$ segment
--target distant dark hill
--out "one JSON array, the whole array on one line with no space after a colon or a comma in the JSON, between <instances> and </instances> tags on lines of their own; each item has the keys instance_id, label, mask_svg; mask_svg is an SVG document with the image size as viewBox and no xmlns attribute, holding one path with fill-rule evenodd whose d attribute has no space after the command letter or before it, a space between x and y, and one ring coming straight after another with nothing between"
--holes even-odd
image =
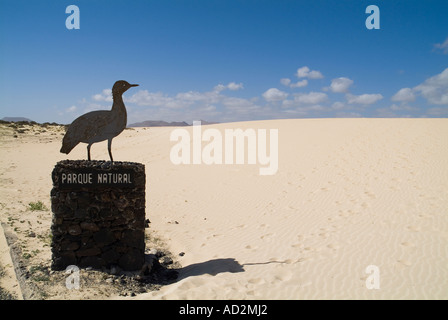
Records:
<instances>
[{"instance_id":1,"label":"distant dark hill","mask_svg":"<svg viewBox=\"0 0 448 320\"><path fill-rule=\"evenodd\" d=\"M185 122L174 122L158 121L149 120L145 121L131 124L128 125L128 127L156 127L175 126L189 126L189 124Z\"/></svg>"},{"instance_id":2,"label":"distant dark hill","mask_svg":"<svg viewBox=\"0 0 448 320\"><path fill-rule=\"evenodd\" d=\"M216 122L203 120L199 120L201 121L201 125L209 125L214 124L218 124L221 122Z\"/></svg>"},{"instance_id":3,"label":"distant dark hill","mask_svg":"<svg viewBox=\"0 0 448 320\"><path fill-rule=\"evenodd\" d=\"M185 122L186 121L178 122L172 122L160 121L149 120L145 121L131 124L128 125L128 127L167 127L177 126L175 127L184 126L189 126L191 125ZM201 121L201 125L216 124L219 122L210 122L203 120L199 120Z\"/></svg>"},{"instance_id":4,"label":"distant dark hill","mask_svg":"<svg viewBox=\"0 0 448 320\"><path fill-rule=\"evenodd\" d=\"M2 121L15 122L22 122L20 121L27 122L33 122L33 121L27 118L23 117L5 117L1 119Z\"/></svg>"}]
</instances>

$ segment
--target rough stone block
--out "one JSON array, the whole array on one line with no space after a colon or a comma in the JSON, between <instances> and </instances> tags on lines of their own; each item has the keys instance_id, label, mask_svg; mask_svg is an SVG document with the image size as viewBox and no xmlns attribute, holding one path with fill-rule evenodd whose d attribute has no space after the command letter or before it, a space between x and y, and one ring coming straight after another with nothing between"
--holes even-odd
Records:
<instances>
[{"instance_id":1,"label":"rough stone block","mask_svg":"<svg viewBox=\"0 0 448 320\"><path fill-rule=\"evenodd\" d=\"M144 234L145 218L145 168L143 164L128 162L92 161L78 160L74 161L66 160L57 163L52 173L53 187L50 194L53 216L51 229L53 234L52 243L52 270L63 270L69 265L77 265L78 267L109 268L114 265L118 265L124 270L140 270L144 263L145 238Z\"/></svg>"}]
</instances>

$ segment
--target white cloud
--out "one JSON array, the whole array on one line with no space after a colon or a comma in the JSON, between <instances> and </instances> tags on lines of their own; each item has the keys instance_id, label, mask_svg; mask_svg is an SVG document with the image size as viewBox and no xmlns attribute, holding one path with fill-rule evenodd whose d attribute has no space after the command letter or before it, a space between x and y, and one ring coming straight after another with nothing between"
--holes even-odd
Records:
<instances>
[{"instance_id":1,"label":"white cloud","mask_svg":"<svg viewBox=\"0 0 448 320\"><path fill-rule=\"evenodd\" d=\"M359 118L363 116L359 113L353 112L339 112L334 116L341 118Z\"/></svg>"},{"instance_id":2,"label":"white cloud","mask_svg":"<svg viewBox=\"0 0 448 320\"><path fill-rule=\"evenodd\" d=\"M232 82L227 85L228 89L233 91L238 90L243 88L243 84L241 83L238 84L234 82Z\"/></svg>"},{"instance_id":3,"label":"white cloud","mask_svg":"<svg viewBox=\"0 0 448 320\"><path fill-rule=\"evenodd\" d=\"M298 69L296 74L298 78L302 78L317 79L323 78L322 72L314 70L311 70L306 66L303 67L299 68Z\"/></svg>"},{"instance_id":4,"label":"white cloud","mask_svg":"<svg viewBox=\"0 0 448 320\"><path fill-rule=\"evenodd\" d=\"M173 108L174 109L181 108L196 104L209 105L218 103L226 96L220 95L220 90L216 90L218 86L216 86L215 91L205 92L190 91L178 93L174 96L169 96L160 92L151 93L146 90L141 90L136 93L126 100L126 102L134 103L140 106L159 107ZM240 86L235 84L236 88ZM232 84L231 87L235 87Z\"/></svg>"},{"instance_id":5,"label":"white cloud","mask_svg":"<svg viewBox=\"0 0 448 320\"><path fill-rule=\"evenodd\" d=\"M376 116L382 118L393 118L398 116L389 108L379 108L375 110Z\"/></svg>"},{"instance_id":6,"label":"white cloud","mask_svg":"<svg viewBox=\"0 0 448 320\"><path fill-rule=\"evenodd\" d=\"M262 94L262 95L265 100L270 102L273 101L281 101L286 99L288 95L288 93L282 91L276 88L271 88Z\"/></svg>"},{"instance_id":7,"label":"white cloud","mask_svg":"<svg viewBox=\"0 0 448 320\"><path fill-rule=\"evenodd\" d=\"M226 85L220 84L214 87L214 91L220 92L227 89L234 91L241 89L244 87L242 83L238 83L238 84L234 82L230 82L230 83Z\"/></svg>"},{"instance_id":8,"label":"white cloud","mask_svg":"<svg viewBox=\"0 0 448 320\"><path fill-rule=\"evenodd\" d=\"M195 102L216 103L224 96L220 95L218 91L205 92L189 91L188 92L180 93L177 94L174 99L179 101L188 103Z\"/></svg>"},{"instance_id":9,"label":"white cloud","mask_svg":"<svg viewBox=\"0 0 448 320\"><path fill-rule=\"evenodd\" d=\"M298 68L297 72L297 76L298 78L305 77L307 76L310 70L309 68L305 66L305 67Z\"/></svg>"},{"instance_id":10,"label":"white cloud","mask_svg":"<svg viewBox=\"0 0 448 320\"><path fill-rule=\"evenodd\" d=\"M300 81L299 81L296 83L294 83L290 84L290 87L293 88L299 87L303 87L308 85L308 80L304 79Z\"/></svg>"},{"instance_id":11,"label":"white cloud","mask_svg":"<svg viewBox=\"0 0 448 320\"><path fill-rule=\"evenodd\" d=\"M444 54L448 54L448 36L443 43L438 43L434 45L434 48L437 49L441 49Z\"/></svg>"},{"instance_id":12,"label":"white cloud","mask_svg":"<svg viewBox=\"0 0 448 320\"><path fill-rule=\"evenodd\" d=\"M300 104L317 104L325 102L328 100L327 94L320 92L310 92L308 93L300 93L293 95L295 96L294 101L295 101Z\"/></svg>"},{"instance_id":13,"label":"white cloud","mask_svg":"<svg viewBox=\"0 0 448 320\"><path fill-rule=\"evenodd\" d=\"M139 91L131 96L128 100L130 103L134 103L140 106L163 106L167 104L169 102L173 100L172 98L168 97L162 93L160 92L155 93L151 93L146 90L139 90Z\"/></svg>"},{"instance_id":14,"label":"white cloud","mask_svg":"<svg viewBox=\"0 0 448 320\"><path fill-rule=\"evenodd\" d=\"M308 85L308 81L307 79L299 80L299 81L295 83L291 83L291 79L287 78L283 78L279 81L285 86L288 86L292 88L304 87Z\"/></svg>"},{"instance_id":15,"label":"white cloud","mask_svg":"<svg viewBox=\"0 0 448 320\"><path fill-rule=\"evenodd\" d=\"M70 107L66 109L66 112L69 113L75 112L77 109L77 107L73 105L73 106Z\"/></svg>"},{"instance_id":16,"label":"white cloud","mask_svg":"<svg viewBox=\"0 0 448 320\"><path fill-rule=\"evenodd\" d=\"M340 110L345 108L345 104L341 102L335 102L332 104L332 108L336 110Z\"/></svg>"},{"instance_id":17,"label":"white cloud","mask_svg":"<svg viewBox=\"0 0 448 320\"><path fill-rule=\"evenodd\" d=\"M430 104L441 105L448 105L448 67L444 71L426 80L421 84L413 88L413 90L421 94Z\"/></svg>"},{"instance_id":18,"label":"white cloud","mask_svg":"<svg viewBox=\"0 0 448 320\"><path fill-rule=\"evenodd\" d=\"M208 111L216 111L216 106L212 105L208 105L210 106L207 106L201 110Z\"/></svg>"},{"instance_id":19,"label":"white cloud","mask_svg":"<svg viewBox=\"0 0 448 320\"><path fill-rule=\"evenodd\" d=\"M356 104L369 105L374 103L384 98L381 94L364 94L360 95L346 94L346 98L348 103L351 104Z\"/></svg>"},{"instance_id":20,"label":"white cloud","mask_svg":"<svg viewBox=\"0 0 448 320\"><path fill-rule=\"evenodd\" d=\"M318 92L310 92L308 93L298 93L294 94L294 99L292 100L283 100L282 103L282 107L286 108L299 107L300 107L304 105L318 105L322 103L324 103L328 101L328 97L326 93ZM303 109L298 110L303 112ZM309 106L306 107L309 108Z\"/></svg>"},{"instance_id":21,"label":"white cloud","mask_svg":"<svg viewBox=\"0 0 448 320\"><path fill-rule=\"evenodd\" d=\"M108 106L104 106L100 104L94 103L88 103L85 107L83 111L83 113L86 113L91 111L102 110L110 110L110 105Z\"/></svg>"},{"instance_id":22,"label":"white cloud","mask_svg":"<svg viewBox=\"0 0 448 320\"><path fill-rule=\"evenodd\" d=\"M410 88L402 88L390 99L393 101L397 101L408 102L415 101L415 95L412 89Z\"/></svg>"},{"instance_id":23,"label":"white cloud","mask_svg":"<svg viewBox=\"0 0 448 320\"><path fill-rule=\"evenodd\" d=\"M305 107L299 107L298 110L303 109L303 110L312 111L317 111L319 112L326 111L330 108L317 104L315 105L313 105Z\"/></svg>"},{"instance_id":24,"label":"white cloud","mask_svg":"<svg viewBox=\"0 0 448 320\"><path fill-rule=\"evenodd\" d=\"M448 107L436 107L428 109L427 114L432 116L443 117L447 117L448 115Z\"/></svg>"},{"instance_id":25,"label":"white cloud","mask_svg":"<svg viewBox=\"0 0 448 320\"><path fill-rule=\"evenodd\" d=\"M280 80L281 84L283 84L285 86L289 86L291 82L291 79L287 78L283 78Z\"/></svg>"},{"instance_id":26,"label":"white cloud","mask_svg":"<svg viewBox=\"0 0 448 320\"><path fill-rule=\"evenodd\" d=\"M398 105L394 104L390 106L390 110L395 111L417 111L418 109L417 107L413 107L406 104L404 104Z\"/></svg>"},{"instance_id":27,"label":"white cloud","mask_svg":"<svg viewBox=\"0 0 448 320\"><path fill-rule=\"evenodd\" d=\"M218 84L218 85L214 87L214 91L219 92L220 92L226 89L226 86L221 84Z\"/></svg>"},{"instance_id":28,"label":"white cloud","mask_svg":"<svg viewBox=\"0 0 448 320\"><path fill-rule=\"evenodd\" d=\"M91 98L95 101L102 101L111 102L113 101L112 97L112 93L111 89L104 89L101 94L96 94Z\"/></svg>"},{"instance_id":29,"label":"white cloud","mask_svg":"<svg viewBox=\"0 0 448 320\"><path fill-rule=\"evenodd\" d=\"M413 107L405 104L406 103L401 103L400 105L394 104L388 107L382 108L377 108L375 111L377 116L380 117L392 118L397 117L411 117L411 114L416 112L419 110L417 107ZM406 114L403 113L406 112L410 112Z\"/></svg>"},{"instance_id":30,"label":"white cloud","mask_svg":"<svg viewBox=\"0 0 448 320\"><path fill-rule=\"evenodd\" d=\"M353 84L353 80L344 77L340 77L340 78L333 79L330 86L331 91L337 93L344 93L348 92L348 88Z\"/></svg>"},{"instance_id":31,"label":"white cloud","mask_svg":"<svg viewBox=\"0 0 448 320\"><path fill-rule=\"evenodd\" d=\"M239 114L247 114L255 111L259 109L260 107L256 105L252 102L246 99L234 97L226 97L222 102L223 106L229 111L234 114L234 113Z\"/></svg>"}]
</instances>

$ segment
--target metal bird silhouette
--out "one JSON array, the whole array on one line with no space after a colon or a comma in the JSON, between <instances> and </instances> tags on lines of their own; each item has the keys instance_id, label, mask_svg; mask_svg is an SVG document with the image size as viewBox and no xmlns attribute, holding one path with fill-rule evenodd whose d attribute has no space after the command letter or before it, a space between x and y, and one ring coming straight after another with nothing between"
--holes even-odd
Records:
<instances>
[{"instance_id":1,"label":"metal bird silhouette","mask_svg":"<svg viewBox=\"0 0 448 320\"><path fill-rule=\"evenodd\" d=\"M90 149L93 143L108 140L108 150L111 161L113 161L111 149L112 139L121 133L125 129L127 122L127 112L122 98L122 94L132 87L138 86L138 84L130 84L126 81L121 80L116 81L112 89L113 103L111 111L103 110L90 112L83 115L74 120L69 127L63 139L62 146L59 152L68 154L73 148L81 142L87 143L88 160L91 160Z\"/></svg>"}]
</instances>

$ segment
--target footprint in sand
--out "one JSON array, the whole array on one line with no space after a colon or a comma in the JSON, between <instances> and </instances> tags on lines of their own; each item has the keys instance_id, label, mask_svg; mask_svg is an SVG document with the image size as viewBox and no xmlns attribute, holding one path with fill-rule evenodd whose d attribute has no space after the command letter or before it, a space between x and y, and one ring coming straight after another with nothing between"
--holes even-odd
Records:
<instances>
[{"instance_id":1,"label":"footprint in sand","mask_svg":"<svg viewBox=\"0 0 448 320\"><path fill-rule=\"evenodd\" d=\"M331 249L335 251L339 249L340 247L340 245L334 243L332 244L327 245L327 248Z\"/></svg>"},{"instance_id":2,"label":"footprint in sand","mask_svg":"<svg viewBox=\"0 0 448 320\"><path fill-rule=\"evenodd\" d=\"M408 226L406 227L409 231L414 232L418 232L422 229L418 226Z\"/></svg>"},{"instance_id":3,"label":"footprint in sand","mask_svg":"<svg viewBox=\"0 0 448 320\"><path fill-rule=\"evenodd\" d=\"M337 211L339 212L338 216L345 218L350 216L356 213L354 212L353 211L349 209L349 210L341 210Z\"/></svg>"},{"instance_id":4,"label":"footprint in sand","mask_svg":"<svg viewBox=\"0 0 448 320\"><path fill-rule=\"evenodd\" d=\"M291 264L296 262L298 261L294 261L291 259L287 259L282 262L285 264Z\"/></svg>"},{"instance_id":5,"label":"footprint in sand","mask_svg":"<svg viewBox=\"0 0 448 320\"><path fill-rule=\"evenodd\" d=\"M288 271L286 272L285 272L278 274L274 276L274 281L271 283L274 283L278 281L289 281L292 277L292 272Z\"/></svg>"},{"instance_id":6,"label":"footprint in sand","mask_svg":"<svg viewBox=\"0 0 448 320\"><path fill-rule=\"evenodd\" d=\"M248 282L249 284L260 285L266 283L266 281L262 278L251 278L253 279L249 279Z\"/></svg>"},{"instance_id":7,"label":"footprint in sand","mask_svg":"<svg viewBox=\"0 0 448 320\"><path fill-rule=\"evenodd\" d=\"M260 239L265 240L265 239L268 240L274 235L271 233L267 233L269 234L266 234L260 237Z\"/></svg>"},{"instance_id":8,"label":"footprint in sand","mask_svg":"<svg viewBox=\"0 0 448 320\"><path fill-rule=\"evenodd\" d=\"M411 242L403 242L399 244L405 247L414 248L415 246L415 244Z\"/></svg>"},{"instance_id":9,"label":"footprint in sand","mask_svg":"<svg viewBox=\"0 0 448 320\"><path fill-rule=\"evenodd\" d=\"M222 236L221 234L213 234L211 235L206 237L206 240L210 240L211 239Z\"/></svg>"},{"instance_id":10,"label":"footprint in sand","mask_svg":"<svg viewBox=\"0 0 448 320\"><path fill-rule=\"evenodd\" d=\"M375 194L369 191L365 191L364 194L370 198L373 199L377 198Z\"/></svg>"},{"instance_id":11,"label":"footprint in sand","mask_svg":"<svg viewBox=\"0 0 448 320\"><path fill-rule=\"evenodd\" d=\"M410 261L406 260L400 260L402 259L398 260L397 261L400 265L405 266L407 267L412 265L412 263Z\"/></svg>"},{"instance_id":12,"label":"footprint in sand","mask_svg":"<svg viewBox=\"0 0 448 320\"><path fill-rule=\"evenodd\" d=\"M328 238L328 234L324 232L325 233L319 233L319 237L324 238L322 239L327 239Z\"/></svg>"},{"instance_id":13,"label":"footprint in sand","mask_svg":"<svg viewBox=\"0 0 448 320\"><path fill-rule=\"evenodd\" d=\"M243 247L248 250L254 250L258 249L258 246L245 245L247 246Z\"/></svg>"}]
</instances>

